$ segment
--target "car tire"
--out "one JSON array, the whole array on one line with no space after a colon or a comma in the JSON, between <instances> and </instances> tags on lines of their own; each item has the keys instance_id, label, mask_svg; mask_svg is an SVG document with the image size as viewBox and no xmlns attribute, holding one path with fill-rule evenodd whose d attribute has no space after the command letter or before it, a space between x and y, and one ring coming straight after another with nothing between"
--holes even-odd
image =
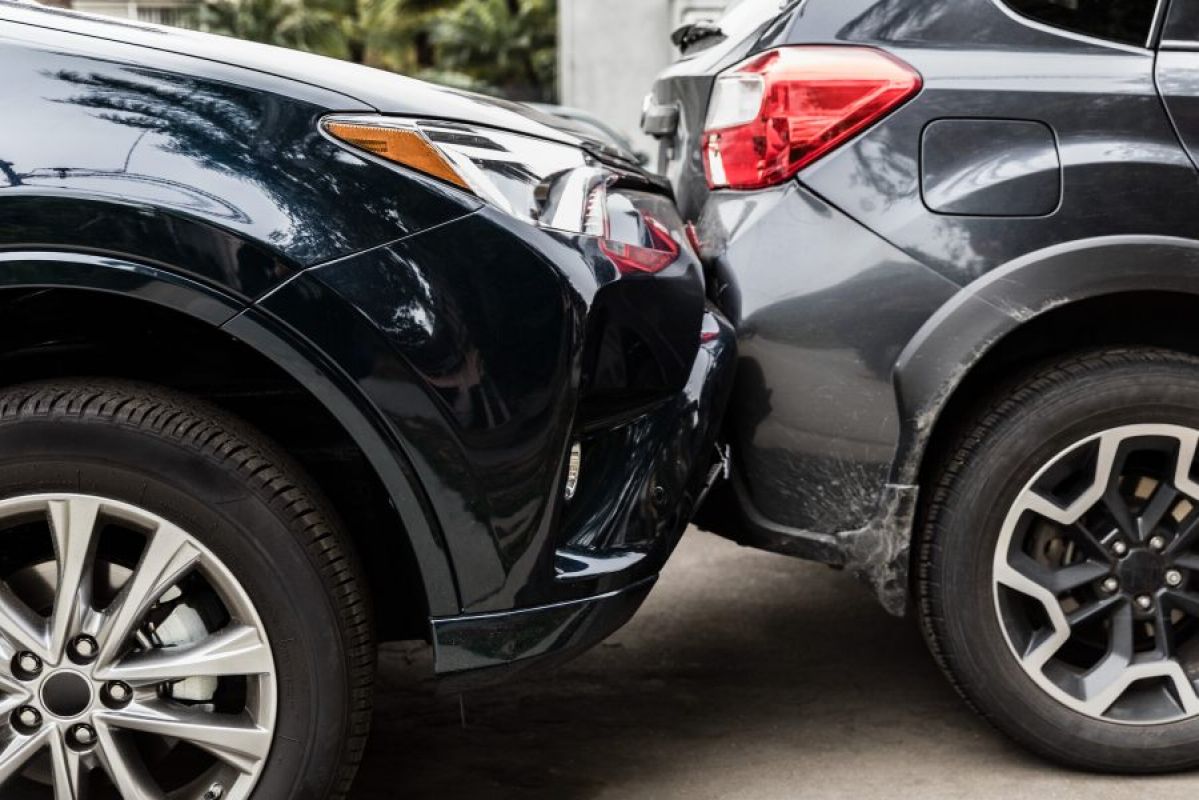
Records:
<instances>
[{"instance_id":1,"label":"car tire","mask_svg":"<svg viewBox=\"0 0 1199 800\"><path fill-rule=\"evenodd\" d=\"M1199 423L1199 358L1159 349L1112 349L1081 354L1041 368L1009 386L963 429L929 486L917 552L917 591L923 630L933 654L960 694L998 729L1044 756L1070 766L1105 772L1150 773L1199 767L1199 700L1195 696L1199 563L1199 498L1193 498Z\"/></svg>"},{"instance_id":2,"label":"car tire","mask_svg":"<svg viewBox=\"0 0 1199 800\"><path fill-rule=\"evenodd\" d=\"M0 390L0 542L0 582L45 620L45 637L30 636L13 622L0 628L0 683L0 701L17 726L21 707L32 724L0 746L0 791L5 797L41 796L52 782L63 797L80 796L84 784L106 796L164 795L183 784L188 797L323 800L347 796L369 728L374 661L371 620L358 565L333 511L295 463L251 427L203 402L161 388L125 382L60 380ZM87 687L88 711L78 714L64 689ZM38 596L36 574L54 573L50 597ZM37 749L50 751L39 775ZM41 632L37 619L25 628Z\"/></svg>"}]
</instances>

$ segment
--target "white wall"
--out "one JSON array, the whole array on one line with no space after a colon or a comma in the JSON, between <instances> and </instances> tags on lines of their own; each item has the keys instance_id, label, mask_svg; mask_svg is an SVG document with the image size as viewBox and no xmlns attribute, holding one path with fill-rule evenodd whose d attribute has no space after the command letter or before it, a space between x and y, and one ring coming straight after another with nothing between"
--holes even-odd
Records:
<instances>
[{"instance_id":1,"label":"white wall","mask_svg":"<svg viewBox=\"0 0 1199 800\"><path fill-rule=\"evenodd\" d=\"M669 39L671 33L680 22L715 18L730 0L559 0L559 83L562 104L587 110L629 135L647 153L656 153L656 147L639 129L641 105L656 76L677 55Z\"/></svg>"}]
</instances>

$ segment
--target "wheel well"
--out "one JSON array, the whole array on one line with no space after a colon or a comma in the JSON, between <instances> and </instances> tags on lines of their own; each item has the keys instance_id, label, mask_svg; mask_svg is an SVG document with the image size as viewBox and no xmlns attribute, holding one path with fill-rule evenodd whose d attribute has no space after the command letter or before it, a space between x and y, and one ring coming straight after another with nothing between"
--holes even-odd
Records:
<instances>
[{"instance_id":1,"label":"wheel well","mask_svg":"<svg viewBox=\"0 0 1199 800\"><path fill-rule=\"evenodd\" d=\"M365 566L380 639L427 638L428 610L417 565L401 521L374 469L342 425L299 383L240 340L185 314L125 296L71 289L8 289L0 291L0 385L12 385L32 380L67 377L106 377L135 379L175 389L215 404L260 429L309 473L340 514ZM396 535L376 535L380 531L393 531Z\"/></svg>"},{"instance_id":2,"label":"wheel well","mask_svg":"<svg viewBox=\"0 0 1199 800\"><path fill-rule=\"evenodd\" d=\"M1063 305L1037 316L1000 339L969 372L950 397L938 418L923 453L919 474L919 485L925 498L941 466L966 426L982 412L995 396L1041 364L1080 351L1102 347L1131 346L1154 346L1199 355L1199 296L1181 293L1157 292L1133 292L1100 296ZM917 516L917 531L923 515Z\"/></svg>"}]
</instances>

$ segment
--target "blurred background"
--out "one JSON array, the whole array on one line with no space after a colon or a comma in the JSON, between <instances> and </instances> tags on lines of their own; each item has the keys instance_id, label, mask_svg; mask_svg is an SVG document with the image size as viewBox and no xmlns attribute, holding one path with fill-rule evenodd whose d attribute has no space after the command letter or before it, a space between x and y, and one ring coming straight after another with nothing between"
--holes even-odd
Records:
<instances>
[{"instance_id":1,"label":"blurred background","mask_svg":"<svg viewBox=\"0 0 1199 800\"><path fill-rule=\"evenodd\" d=\"M682 23L716 19L733 0L43 0L81 11L202 30L319 53L448 85L515 100L561 105L579 110L628 139L636 151L649 155L655 146L639 131L640 105L656 74L676 56L668 37Z\"/></svg>"}]
</instances>

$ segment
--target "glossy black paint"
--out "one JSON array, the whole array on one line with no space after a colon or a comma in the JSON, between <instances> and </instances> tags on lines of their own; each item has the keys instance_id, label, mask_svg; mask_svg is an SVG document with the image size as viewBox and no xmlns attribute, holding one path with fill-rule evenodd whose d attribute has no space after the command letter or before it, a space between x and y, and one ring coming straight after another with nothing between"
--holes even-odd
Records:
<instances>
[{"instance_id":1,"label":"glossy black paint","mask_svg":"<svg viewBox=\"0 0 1199 800\"><path fill-rule=\"evenodd\" d=\"M310 88L294 93L287 84L243 70L208 76L201 61L145 50L136 63L128 63L128 46L0 20L0 103L23 112L6 118L4 154L0 154L0 190L6 199L0 212L0 247L45 247L131 255L169 265L186 264L190 273L245 297L257 297L299 269L401 237L472 211L479 203L418 176L385 171L333 144L319 133L315 122L332 108L368 108L328 91L317 99Z\"/></svg>"},{"instance_id":2,"label":"glossy black paint","mask_svg":"<svg viewBox=\"0 0 1199 800\"><path fill-rule=\"evenodd\" d=\"M564 656L600 639L636 610L709 483L718 425L731 384L735 346L731 327L706 304L703 273L662 184L595 143L571 134L536 112L342 63L204 35L99 19L0 1L0 101L10 110L0 131L0 288L67 287L152 303L202 321L287 375L336 420L378 478L403 529L360 531L357 536L400 537L413 564L439 645L438 670L453 671ZM669 230L680 252L657 274L622 274L594 238L549 232L507 216L473 196L414 172L356 155L319 132L322 116L356 111L469 121L582 148L613 171L612 197L633 213L652 213ZM586 448L581 488L570 504L562 498L568 452L576 440ZM566 607L579 611L575 634L546 638ZM180 341L174 351L186 362L191 343Z\"/></svg>"},{"instance_id":3,"label":"glossy black paint","mask_svg":"<svg viewBox=\"0 0 1199 800\"><path fill-rule=\"evenodd\" d=\"M738 327L741 366L727 427L737 456L735 490L721 495L739 514L707 508L707 524L765 546L847 566L867 577L891 611L903 612L913 506L927 449L944 410L973 369L1006 337L1041 316L1087 299L1132 291L1195 292L1189 248L1198 235L1199 178L1192 157L1199 133L1199 61L1195 41L1166 41L1162 52L1063 32L1021 17L996 0L805 0L740 43L724 43L726 56L687 58L667 71L654 89L655 104L679 106L680 130L662 146L683 208L695 213L718 300ZM759 192L715 192L702 188L698 143L711 82L718 71L763 48L805 44L864 45L883 49L911 65L925 81L921 94L862 135L802 172L793 184ZM1195 13L1193 0L1173 0L1164 37L1196 38L1183 32Z\"/></svg>"},{"instance_id":4,"label":"glossy black paint","mask_svg":"<svg viewBox=\"0 0 1199 800\"><path fill-rule=\"evenodd\" d=\"M139 61L149 59L162 64L190 64L212 78L235 84L282 90L294 97L321 104L336 96L340 110L370 109L392 114L433 119L463 120L570 144L590 145L618 160L626 160L620 153L608 149L603 141L587 138L585 133L527 105L435 86L381 70L368 70L351 63L292 50L265 47L245 41L147 25L110 18L100 20L50 8L32 8L6 3L4 18L22 25L18 38L29 42L41 40L52 47L66 32L90 37L89 49L94 53L102 41L116 44L113 61L123 62L130 46L138 47Z\"/></svg>"},{"instance_id":5,"label":"glossy black paint","mask_svg":"<svg viewBox=\"0 0 1199 800\"><path fill-rule=\"evenodd\" d=\"M712 333L698 353L683 391L658 409L608 431L594 431L583 439L585 450L584 471L592 479L560 517L555 543L555 596L568 588L571 599L541 606L517 615L480 613L434 620L434 639L440 671L469 671L468 683L490 682L494 677L473 677L479 671L501 663L543 657L552 663L600 640L635 612L718 472L695 470L696 463L708 464L731 387L736 349L734 331L718 313L710 309L705 329ZM516 624L522 629L519 637L511 634ZM629 576L638 582L628 586Z\"/></svg>"},{"instance_id":6,"label":"glossy black paint","mask_svg":"<svg viewBox=\"0 0 1199 800\"><path fill-rule=\"evenodd\" d=\"M439 669L452 674L441 687L446 691L462 691L487 685L500 678L507 679L523 673L534 665L539 669L561 662L598 643L630 619L647 597L656 579L651 577L624 588L600 596L506 614L476 615L453 619L435 620L433 626L434 642Z\"/></svg>"},{"instance_id":7,"label":"glossy black paint","mask_svg":"<svg viewBox=\"0 0 1199 800\"><path fill-rule=\"evenodd\" d=\"M609 534L639 531L651 542L676 536L687 519L674 519L662 534L653 533L657 512L630 518L636 508L652 507L653 487L667 480L654 465L667 444L682 437L681 410L672 407L724 373L704 377L699 388L686 383L694 365L707 358L696 349L704 298L697 262L687 259L650 280L621 280L591 240L541 232L488 210L392 245L314 269L264 299L262 307L296 323L308 338L360 384L403 444L438 519L455 533L445 539L457 569L463 611L474 613L537 605L609 591L632 575L655 574L660 558L617 573L564 583L555 578L556 549L571 540L575 527L597 526ZM579 346L583 339L602 342L610 335L635 341L620 372L637 375L647 370L665 380L658 385L639 377L658 397L648 414L639 395L626 393L628 408L605 406L605 416L586 426L587 396L604 383L600 353ZM593 478L567 510L560 503L563 458L573 429L584 443L586 473L599 472L603 452L614 445L621 467L618 475ZM372 331L350 318L324 325L332 295L340 298L363 319L377 321ZM614 541L594 536L594 553L644 551L644 541ZM690 442L678 455L686 466L707 449L702 442ZM709 444L714 438L707 415L723 398L705 398L704 431ZM690 331L685 343L661 338L670 330ZM587 510L592 502L605 511L594 520ZM684 488L668 486L672 498Z\"/></svg>"}]
</instances>

